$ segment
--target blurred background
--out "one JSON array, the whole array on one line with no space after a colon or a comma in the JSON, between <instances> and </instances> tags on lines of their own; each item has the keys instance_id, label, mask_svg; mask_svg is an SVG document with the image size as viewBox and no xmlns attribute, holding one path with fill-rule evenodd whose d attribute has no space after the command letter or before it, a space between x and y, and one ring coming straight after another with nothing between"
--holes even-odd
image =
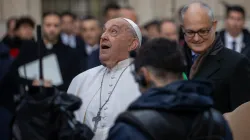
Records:
<instances>
[{"instance_id":1,"label":"blurred background","mask_svg":"<svg viewBox=\"0 0 250 140\"><path fill-rule=\"evenodd\" d=\"M41 17L42 13L53 10L57 12L70 11L74 13L78 16L93 15L102 21L103 13L102 15L104 6L108 3L114 2L118 3L122 7L126 6L130 6L134 8L138 16L138 24L142 25L153 19L170 18L177 19L177 14L180 7L191 1L192 0L0 0L0 37L2 37L6 31L6 21L9 17L13 16L30 15L34 19L36 23L41 23ZM216 19L219 21L218 30L223 28L224 22L225 7L220 0L202 0L209 4L213 9L215 13ZM246 6L250 5L250 0L224 0L225 3L232 4L238 4L244 7L246 11L246 27L250 29L250 10Z\"/></svg>"}]
</instances>

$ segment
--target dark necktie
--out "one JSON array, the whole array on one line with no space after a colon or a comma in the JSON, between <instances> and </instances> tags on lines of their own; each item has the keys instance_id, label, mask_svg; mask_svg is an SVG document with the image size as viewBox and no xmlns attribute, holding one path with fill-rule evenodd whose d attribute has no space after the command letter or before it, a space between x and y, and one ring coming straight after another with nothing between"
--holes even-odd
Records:
<instances>
[{"instance_id":1,"label":"dark necktie","mask_svg":"<svg viewBox=\"0 0 250 140\"><path fill-rule=\"evenodd\" d=\"M235 51L236 51L236 42L234 40L232 43L232 50Z\"/></svg>"},{"instance_id":2,"label":"dark necktie","mask_svg":"<svg viewBox=\"0 0 250 140\"><path fill-rule=\"evenodd\" d=\"M196 54L193 54L192 56L192 60L193 64L194 62L198 57L200 55Z\"/></svg>"}]
</instances>

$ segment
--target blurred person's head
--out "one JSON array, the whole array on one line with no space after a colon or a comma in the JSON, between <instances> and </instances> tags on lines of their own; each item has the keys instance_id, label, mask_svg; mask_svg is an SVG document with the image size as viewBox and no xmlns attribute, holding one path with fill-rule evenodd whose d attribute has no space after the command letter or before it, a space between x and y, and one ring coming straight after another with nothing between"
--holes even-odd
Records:
<instances>
[{"instance_id":1,"label":"blurred person's head","mask_svg":"<svg viewBox=\"0 0 250 140\"><path fill-rule=\"evenodd\" d=\"M110 69L112 69L117 63L126 59L129 58L129 52L134 50L138 48L140 46L142 38L140 30L138 26L132 21L128 19L120 18L116 18L110 20L105 23L102 36L101 35L100 46L100 55L99 57L102 64Z\"/></svg>"},{"instance_id":2,"label":"blurred person's head","mask_svg":"<svg viewBox=\"0 0 250 140\"><path fill-rule=\"evenodd\" d=\"M69 34L69 35L74 33L74 26L76 18L76 17L73 13L69 12L63 12L61 15L61 24L62 32L68 34Z\"/></svg>"},{"instance_id":3,"label":"blurred person's head","mask_svg":"<svg viewBox=\"0 0 250 140\"><path fill-rule=\"evenodd\" d=\"M137 19L138 21L137 16L135 10L131 7L122 7L120 10L120 16L124 18L127 18L131 20L136 23L138 23Z\"/></svg>"},{"instance_id":4,"label":"blurred person's head","mask_svg":"<svg viewBox=\"0 0 250 140\"><path fill-rule=\"evenodd\" d=\"M140 26L140 29L143 36L147 37L148 35L147 30L143 27L145 26Z\"/></svg>"},{"instance_id":5,"label":"blurred person's head","mask_svg":"<svg viewBox=\"0 0 250 140\"><path fill-rule=\"evenodd\" d=\"M15 33L15 35L19 38L23 40L29 40L33 39L34 35L33 37L33 32L35 27L35 23L32 18L31 18L27 16L22 16L24 17L20 17L16 22L15 29L14 27Z\"/></svg>"},{"instance_id":6,"label":"blurred person's head","mask_svg":"<svg viewBox=\"0 0 250 140\"><path fill-rule=\"evenodd\" d=\"M234 6L229 6L227 9L226 15L226 19L225 24L227 32L229 32L230 35L234 37L237 37L242 31L244 27L245 21L245 13L244 8L238 5L232 5Z\"/></svg>"},{"instance_id":7,"label":"blurred person's head","mask_svg":"<svg viewBox=\"0 0 250 140\"><path fill-rule=\"evenodd\" d=\"M79 36L80 36L81 20L77 18L74 23L74 35Z\"/></svg>"},{"instance_id":8,"label":"blurred person's head","mask_svg":"<svg viewBox=\"0 0 250 140\"><path fill-rule=\"evenodd\" d=\"M114 3L109 3L104 9L104 18L105 22L106 22L111 19L119 17L120 12L119 14L120 6L118 4Z\"/></svg>"},{"instance_id":9,"label":"blurred person's head","mask_svg":"<svg viewBox=\"0 0 250 140\"><path fill-rule=\"evenodd\" d=\"M12 38L15 36L15 29L14 31L16 24L17 20L18 19L14 17L10 17L7 21L6 25L7 31L7 35Z\"/></svg>"},{"instance_id":10,"label":"blurred person's head","mask_svg":"<svg viewBox=\"0 0 250 140\"><path fill-rule=\"evenodd\" d=\"M202 2L193 2L189 4L185 6L184 6L181 12L182 18L181 17L182 28L184 35L185 40L191 50L196 53L199 54L206 52L212 45L212 44L215 40L216 36L216 30L217 22L214 18L214 15L212 9L206 4Z\"/></svg>"},{"instance_id":11,"label":"blurred person's head","mask_svg":"<svg viewBox=\"0 0 250 140\"><path fill-rule=\"evenodd\" d=\"M46 43L50 43L54 44L58 41L61 30L61 24L60 15L58 13L54 12L48 12L43 15L43 21L42 25L43 33L44 41L45 39Z\"/></svg>"},{"instance_id":12,"label":"blurred person's head","mask_svg":"<svg viewBox=\"0 0 250 140\"><path fill-rule=\"evenodd\" d=\"M176 24L175 25L174 21L166 19L167 20L162 20L160 24L159 31L160 29L160 36L164 38L166 38L173 41L178 41L178 30Z\"/></svg>"},{"instance_id":13,"label":"blurred person's head","mask_svg":"<svg viewBox=\"0 0 250 140\"><path fill-rule=\"evenodd\" d=\"M160 22L157 20L153 20L149 22L143 27L145 28L147 32L147 36L149 39L158 38L160 35L159 30L159 26Z\"/></svg>"},{"instance_id":14,"label":"blurred person's head","mask_svg":"<svg viewBox=\"0 0 250 140\"><path fill-rule=\"evenodd\" d=\"M156 87L161 87L166 86L166 85L178 80L183 80L182 75L182 73L185 69L184 59L182 54L176 42L163 38L156 38L145 43L138 51L135 58L134 65L134 74L136 82L139 84L141 92L143 92L149 88Z\"/></svg>"},{"instance_id":15,"label":"blurred person's head","mask_svg":"<svg viewBox=\"0 0 250 140\"><path fill-rule=\"evenodd\" d=\"M99 44L101 34L102 30L99 22L95 17L91 16L87 16L81 20L80 26L80 30L81 36L84 41L91 46L95 46L93 45Z\"/></svg>"}]
</instances>

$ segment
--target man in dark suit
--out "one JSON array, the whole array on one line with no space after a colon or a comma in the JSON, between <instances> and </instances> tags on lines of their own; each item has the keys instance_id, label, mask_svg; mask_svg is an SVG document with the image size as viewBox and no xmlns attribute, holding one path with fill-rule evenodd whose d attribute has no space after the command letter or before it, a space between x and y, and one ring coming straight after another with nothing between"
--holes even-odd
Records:
<instances>
[{"instance_id":1,"label":"man in dark suit","mask_svg":"<svg viewBox=\"0 0 250 140\"><path fill-rule=\"evenodd\" d=\"M249 58L250 58L250 34L248 30L246 29L244 29L245 21L245 11L243 7L238 5L233 5L228 7L226 12L225 29L223 29L220 33L221 38L225 46L226 47L230 49L245 55Z\"/></svg>"},{"instance_id":2,"label":"man in dark suit","mask_svg":"<svg viewBox=\"0 0 250 140\"><path fill-rule=\"evenodd\" d=\"M59 74L62 78L62 82L58 84L54 83L55 79L44 79L44 85L50 86L55 85L58 89L62 91L66 91L70 83L75 76L81 72L80 69L81 66L80 61L77 57L76 53L68 46L65 46L61 41L59 36L60 32L60 17L57 13L49 12L44 14L43 19L43 40L40 47L40 56L45 57L51 55L55 55L59 69ZM0 92L1 90L0 99L0 105L4 105L9 110L14 113L15 107L13 96L20 93L28 91L27 87L32 85L37 87L39 84L38 77L31 78L26 75L30 74L22 75L19 68L20 68L23 67L24 72L28 69L22 66L34 61L37 61L39 57L38 53L38 44L34 41L26 41L22 43L22 48L18 57L12 64L9 71L0 83ZM46 62L43 62L44 67Z\"/></svg>"},{"instance_id":3,"label":"man in dark suit","mask_svg":"<svg viewBox=\"0 0 250 140\"><path fill-rule=\"evenodd\" d=\"M77 56L81 61L82 66L81 71L85 71L86 70L85 68L87 55L85 49L85 44L81 37L77 36L74 32L74 30L76 19L76 15L73 14L73 13L66 11L61 14L61 39L63 44L70 47L71 48L77 53Z\"/></svg>"},{"instance_id":4,"label":"man in dark suit","mask_svg":"<svg viewBox=\"0 0 250 140\"><path fill-rule=\"evenodd\" d=\"M214 18L213 12L211 8L206 4L201 2L193 2L183 8L181 12L182 18L182 30L183 30L186 43L184 50L187 61L187 73L190 79L204 79L208 80L212 82L214 86L213 98L215 103L215 108L222 112L222 113L231 111L240 105L250 100L250 85L249 87L250 79L250 63L246 57L240 54L225 47L224 46L220 38L216 33L216 28L217 22Z\"/></svg>"},{"instance_id":5,"label":"man in dark suit","mask_svg":"<svg viewBox=\"0 0 250 140\"><path fill-rule=\"evenodd\" d=\"M86 43L85 47L87 55L88 55L86 65L88 70L89 69L90 69L97 66L101 65L101 63L99 59L99 46L100 48L99 42L102 31L101 32L101 27L99 22L95 17L91 16L86 16L81 20L80 27L80 33L82 38L85 42Z\"/></svg>"}]
</instances>

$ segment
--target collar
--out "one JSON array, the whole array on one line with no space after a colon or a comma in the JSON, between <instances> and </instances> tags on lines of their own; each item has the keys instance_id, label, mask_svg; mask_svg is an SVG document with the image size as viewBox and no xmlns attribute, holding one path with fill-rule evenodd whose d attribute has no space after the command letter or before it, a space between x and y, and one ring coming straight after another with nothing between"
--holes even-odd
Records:
<instances>
[{"instance_id":1,"label":"collar","mask_svg":"<svg viewBox=\"0 0 250 140\"><path fill-rule=\"evenodd\" d=\"M45 45L46 49L51 50L53 48L53 44L49 43L48 43L46 44Z\"/></svg>"},{"instance_id":2,"label":"collar","mask_svg":"<svg viewBox=\"0 0 250 140\"><path fill-rule=\"evenodd\" d=\"M197 54L193 51L191 49L192 56L195 56L200 54Z\"/></svg>"},{"instance_id":3,"label":"collar","mask_svg":"<svg viewBox=\"0 0 250 140\"><path fill-rule=\"evenodd\" d=\"M226 32L226 36L227 42L231 42L236 41L238 44L238 42L242 42L243 38L243 33L242 32L236 37L235 38L231 36L228 32Z\"/></svg>"},{"instance_id":4,"label":"collar","mask_svg":"<svg viewBox=\"0 0 250 140\"><path fill-rule=\"evenodd\" d=\"M96 45L91 46L87 44L86 43L87 48L91 48L92 51L94 51L98 49L99 48L99 44L94 44Z\"/></svg>"},{"instance_id":5,"label":"collar","mask_svg":"<svg viewBox=\"0 0 250 140\"><path fill-rule=\"evenodd\" d=\"M116 71L124 68L128 66L132 63L133 60L130 58L123 60L119 62L118 63L116 66L111 69L108 69L108 72L113 71L113 70Z\"/></svg>"},{"instance_id":6,"label":"collar","mask_svg":"<svg viewBox=\"0 0 250 140\"><path fill-rule=\"evenodd\" d=\"M61 36L64 37L70 37L74 35L69 35L65 33L61 33Z\"/></svg>"}]
</instances>

